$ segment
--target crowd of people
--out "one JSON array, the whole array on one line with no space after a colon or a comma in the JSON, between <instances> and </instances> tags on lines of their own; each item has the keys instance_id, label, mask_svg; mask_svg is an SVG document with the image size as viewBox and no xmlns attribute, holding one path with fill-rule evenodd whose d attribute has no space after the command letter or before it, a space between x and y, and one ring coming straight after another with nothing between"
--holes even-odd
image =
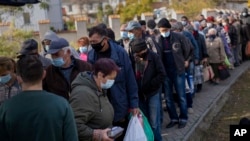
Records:
<instances>
[{"instance_id":1,"label":"crowd of people","mask_svg":"<svg viewBox=\"0 0 250 141\"><path fill-rule=\"evenodd\" d=\"M88 30L88 36L84 36L78 39L76 49L70 46L67 40L50 31L45 34L42 42L43 52L39 54L37 41L33 39L26 40L22 43L17 62L8 57L0 57L0 140L6 141L10 140L31 141L35 140L66 141L113 141L122 141L127 129L130 115L137 116L141 113L146 116L152 129L155 141L162 141L161 132L164 110L168 113L170 121L165 127L170 129L176 125L180 128L185 128L188 121L188 115L195 112L192 105L195 94L202 91L203 78L202 73L202 67L210 65L215 76L209 79L211 85L219 85L221 80L219 67L223 65L230 69L240 66L249 57L245 55L245 48L250 39L250 17L246 8L240 14L234 13L224 13L220 12L216 15L207 17L201 15L192 21L184 15L181 20L162 18L156 23L154 19L147 21L131 21L120 26L121 39L115 41L115 35L112 29L103 24L96 25ZM114 139L108 134L113 126L123 127L124 131L122 135Z\"/></svg>"}]
</instances>

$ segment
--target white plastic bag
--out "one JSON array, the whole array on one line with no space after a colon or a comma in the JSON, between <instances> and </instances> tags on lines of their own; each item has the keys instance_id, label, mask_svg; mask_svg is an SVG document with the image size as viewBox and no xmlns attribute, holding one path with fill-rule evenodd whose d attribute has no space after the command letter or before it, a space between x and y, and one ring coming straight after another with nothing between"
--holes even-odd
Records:
<instances>
[{"instance_id":1,"label":"white plastic bag","mask_svg":"<svg viewBox=\"0 0 250 141\"><path fill-rule=\"evenodd\" d=\"M125 137L123 141L147 141L147 137L146 136L143 128L137 116L132 116L129 122L128 127L126 132Z\"/></svg>"}]
</instances>

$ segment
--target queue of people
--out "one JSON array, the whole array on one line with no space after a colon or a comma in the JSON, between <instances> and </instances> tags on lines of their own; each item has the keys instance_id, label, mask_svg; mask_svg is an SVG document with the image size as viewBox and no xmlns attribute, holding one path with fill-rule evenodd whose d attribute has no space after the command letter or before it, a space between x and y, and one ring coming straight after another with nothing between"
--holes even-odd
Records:
<instances>
[{"instance_id":1,"label":"queue of people","mask_svg":"<svg viewBox=\"0 0 250 141\"><path fill-rule=\"evenodd\" d=\"M123 141L128 126L130 115L137 116L142 112L148 120L154 136L154 141L162 141L161 132L164 110L168 112L170 119L165 128L172 128L177 124L179 129L184 128L188 122L188 115L194 113L192 102L195 94L202 91L203 77L196 70L202 66L211 65L214 75L210 80L211 85L219 85L221 80L219 66L226 66L225 61L229 59L228 69L234 69L247 59L243 51L247 41L250 41L244 30L250 30L247 23L249 15L244 10L241 19L235 15L226 14L215 17L211 16L206 18L202 15L192 22L185 15L180 20L163 18L156 23L152 18L149 22L141 21L131 21L121 26L121 39L116 41L112 30L102 23L89 29L88 38L86 34L77 40L77 50L71 47L67 40L50 31L46 33L42 42L43 50L42 54L38 54L38 43L33 38L24 41L19 52L17 62L7 57L0 57L0 140L34 140L97 141ZM114 125L125 129L122 135L114 139L108 135ZM166 107L161 103L164 99ZM45 56L50 55L50 60ZM244 18L245 23L240 20Z\"/></svg>"}]
</instances>

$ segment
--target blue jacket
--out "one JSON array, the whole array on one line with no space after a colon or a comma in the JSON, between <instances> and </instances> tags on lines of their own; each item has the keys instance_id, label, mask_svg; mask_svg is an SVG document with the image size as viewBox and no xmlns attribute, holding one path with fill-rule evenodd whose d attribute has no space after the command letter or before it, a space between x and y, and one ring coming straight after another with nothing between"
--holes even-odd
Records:
<instances>
[{"instance_id":1,"label":"blue jacket","mask_svg":"<svg viewBox=\"0 0 250 141\"><path fill-rule=\"evenodd\" d=\"M182 32L184 36L188 38L191 42L194 48L194 58L195 60L199 60L200 59L199 56L199 47L194 37L191 33L187 31L184 31Z\"/></svg>"},{"instance_id":2,"label":"blue jacket","mask_svg":"<svg viewBox=\"0 0 250 141\"><path fill-rule=\"evenodd\" d=\"M110 59L114 60L115 62L120 68L121 69L116 78L115 81L114 85L111 87L110 92L111 93L110 97L110 101L113 106L115 114L114 117L114 122L120 121L121 120L125 118L128 114L128 110L131 108L138 108L139 99L138 96L138 90L137 85L132 67L131 62L127 53L121 46L117 44L112 41L109 41L109 47L111 47L111 54ZM97 54L95 50L91 50L88 54L88 60L92 65L97 59Z\"/></svg>"}]
</instances>

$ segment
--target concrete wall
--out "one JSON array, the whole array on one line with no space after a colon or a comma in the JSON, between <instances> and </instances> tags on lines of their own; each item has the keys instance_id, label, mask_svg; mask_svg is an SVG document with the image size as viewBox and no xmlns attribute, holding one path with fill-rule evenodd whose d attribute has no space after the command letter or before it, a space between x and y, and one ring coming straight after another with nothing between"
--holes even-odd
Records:
<instances>
[{"instance_id":1,"label":"concrete wall","mask_svg":"<svg viewBox=\"0 0 250 141\"><path fill-rule=\"evenodd\" d=\"M116 40L120 38L120 24L121 26L120 20L120 16L118 15L110 15L109 18L109 24L110 28L114 31Z\"/></svg>"}]
</instances>

